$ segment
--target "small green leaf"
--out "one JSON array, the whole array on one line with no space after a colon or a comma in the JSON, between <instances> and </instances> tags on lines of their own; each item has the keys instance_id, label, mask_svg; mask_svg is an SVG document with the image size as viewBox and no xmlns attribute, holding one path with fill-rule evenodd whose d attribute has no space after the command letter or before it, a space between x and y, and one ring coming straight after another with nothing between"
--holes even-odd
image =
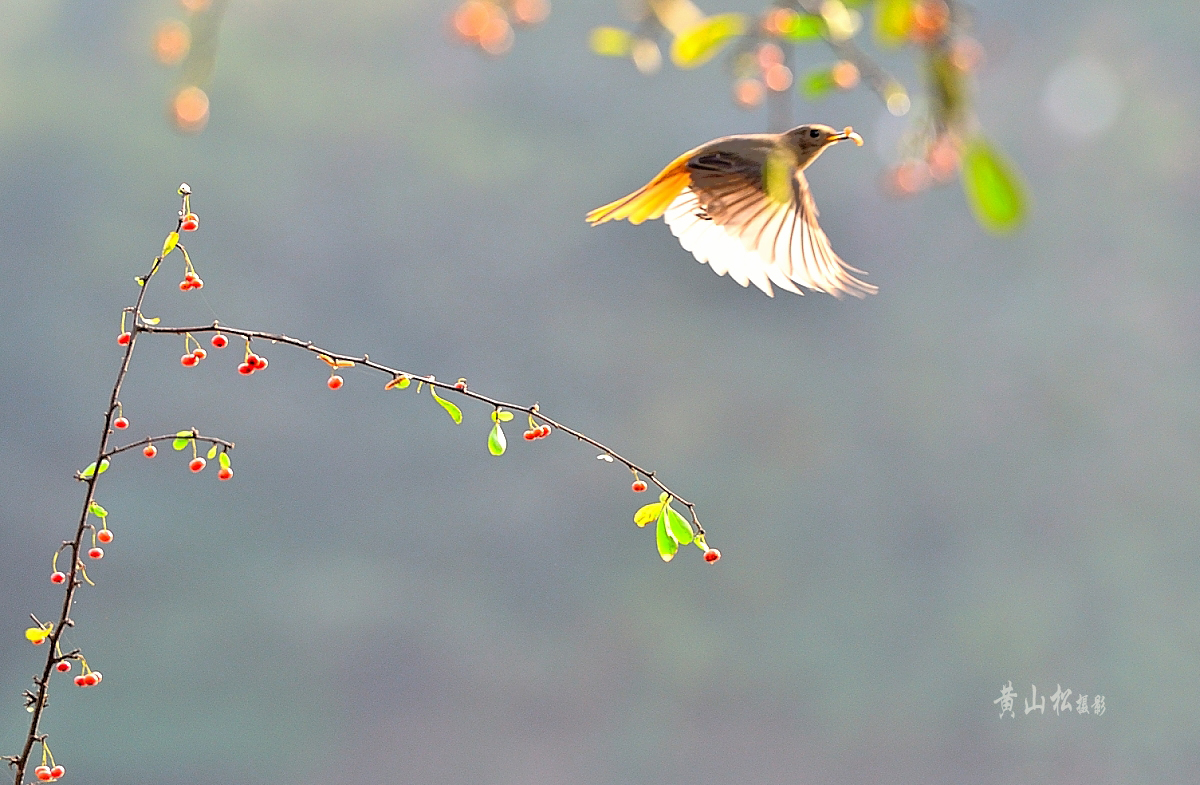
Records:
<instances>
[{"instance_id":1,"label":"small green leaf","mask_svg":"<svg viewBox=\"0 0 1200 785\"><path fill-rule=\"evenodd\" d=\"M633 520L639 527L643 527L647 524L656 520L659 516L664 503L660 502L646 505L640 508L635 514Z\"/></svg>"},{"instance_id":2,"label":"small green leaf","mask_svg":"<svg viewBox=\"0 0 1200 785\"><path fill-rule=\"evenodd\" d=\"M964 153L962 176L964 190L978 222L987 229L996 232L1005 232L1016 228L1023 220L1025 213L1024 190L1019 176L1010 162L980 136L967 143Z\"/></svg>"},{"instance_id":3,"label":"small green leaf","mask_svg":"<svg viewBox=\"0 0 1200 785\"><path fill-rule=\"evenodd\" d=\"M808 73L800 82L799 86L804 95L810 100L816 100L822 97L836 86L831 69L826 68Z\"/></svg>"},{"instance_id":4,"label":"small green leaf","mask_svg":"<svg viewBox=\"0 0 1200 785\"><path fill-rule=\"evenodd\" d=\"M788 40L800 42L820 39L825 30L822 18L816 15L800 13L790 17L789 23L785 29L781 30L783 37Z\"/></svg>"},{"instance_id":5,"label":"small green leaf","mask_svg":"<svg viewBox=\"0 0 1200 785\"><path fill-rule=\"evenodd\" d=\"M630 54L634 38L630 32L619 28L611 27L597 27L592 30L589 39L589 47L595 53L602 56L615 57L624 57Z\"/></svg>"},{"instance_id":6,"label":"small green leaf","mask_svg":"<svg viewBox=\"0 0 1200 785\"><path fill-rule=\"evenodd\" d=\"M179 238L179 233L173 231L166 237L160 257L165 257L177 246Z\"/></svg>"},{"instance_id":7,"label":"small green leaf","mask_svg":"<svg viewBox=\"0 0 1200 785\"><path fill-rule=\"evenodd\" d=\"M745 33L747 28L747 17L742 13L727 13L706 18L696 25L676 37L671 48L671 56L676 65L682 68L693 68L702 65L710 60L732 39Z\"/></svg>"},{"instance_id":8,"label":"small green leaf","mask_svg":"<svg viewBox=\"0 0 1200 785\"><path fill-rule=\"evenodd\" d=\"M108 469L110 465L110 461L106 458L101 460L99 471L100 475L101 474L105 473Z\"/></svg>"},{"instance_id":9,"label":"small green leaf","mask_svg":"<svg viewBox=\"0 0 1200 785\"><path fill-rule=\"evenodd\" d=\"M145 278L141 276L135 276L135 282L141 287L145 287Z\"/></svg>"},{"instance_id":10,"label":"small green leaf","mask_svg":"<svg viewBox=\"0 0 1200 785\"><path fill-rule=\"evenodd\" d=\"M186 448L191 441L192 431L181 431L176 434L176 438L172 444L174 450L181 451Z\"/></svg>"},{"instance_id":11,"label":"small green leaf","mask_svg":"<svg viewBox=\"0 0 1200 785\"><path fill-rule=\"evenodd\" d=\"M97 503L93 501L89 506L89 512L103 519L107 517L107 511Z\"/></svg>"},{"instance_id":12,"label":"small green leaf","mask_svg":"<svg viewBox=\"0 0 1200 785\"><path fill-rule=\"evenodd\" d=\"M94 475L96 466L95 462L92 462L80 472L80 477L84 479L89 479ZM102 474L109 469L110 463L108 459L102 459L100 466L100 474Z\"/></svg>"},{"instance_id":13,"label":"small green leaf","mask_svg":"<svg viewBox=\"0 0 1200 785\"><path fill-rule=\"evenodd\" d=\"M460 409L453 403L438 396L435 387L431 385L430 387L431 393L437 402L444 408L455 423L460 425L462 421L462 414Z\"/></svg>"},{"instance_id":14,"label":"small green leaf","mask_svg":"<svg viewBox=\"0 0 1200 785\"><path fill-rule=\"evenodd\" d=\"M505 452L506 446L506 440L503 431L499 422L494 424L488 438L488 448L490 453L495 456L500 456Z\"/></svg>"},{"instance_id":15,"label":"small green leaf","mask_svg":"<svg viewBox=\"0 0 1200 785\"><path fill-rule=\"evenodd\" d=\"M668 531L671 537L680 545L687 545L691 543L693 538L693 531L690 524L676 511L667 504L666 510Z\"/></svg>"},{"instance_id":16,"label":"small green leaf","mask_svg":"<svg viewBox=\"0 0 1200 785\"><path fill-rule=\"evenodd\" d=\"M218 448L216 444L213 444L209 450L206 456L208 460L212 460L216 456Z\"/></svg>"},{"instance_id":17,"label":"small green leaf","mask_svg":"<svg viewBox=\"0 0 1200 785\"><path fill-rule=\"evenodd\" d=\"M143 317L143 321L147 324L152 325L156 325L160 323L161 319L158 317Z\"/></svg>"},{"instance_id":18,"label":"small green leaf","mask_svg":"<svg viewBox=\"0 0 1200 785\"><path fill-rule=\"evenodd\" d=\"M219 456L219 464L220 468L229 468L231 461L226 451L222 451Z\"/></svg>"},{"instance_id":19,"label":"small green leaf","mask_svg":"<svg viewBox=\"0 0 1200 785\"><path fill-rule=\"evenodd\" d=\"M679 546L678 542L669 535L667 528L667 516L665 513L666 507L664 506L664 512L659 515L656 528L656 540L659 553L664 562L668 562L672 560L678 550Z\"/></svg>"},{"instance_id":20,"label":"small green leaf","mask_svg":"<svg viewBox=\"0 0 1200 785\"><path fill-rule=\"evenodd\" d=\"M913 22L913 12L914 4L913 0L878 0L874 14L874 30L877 40L886 45L897 46L903 43L907 38Z\"/></svg>"}]
</instances>

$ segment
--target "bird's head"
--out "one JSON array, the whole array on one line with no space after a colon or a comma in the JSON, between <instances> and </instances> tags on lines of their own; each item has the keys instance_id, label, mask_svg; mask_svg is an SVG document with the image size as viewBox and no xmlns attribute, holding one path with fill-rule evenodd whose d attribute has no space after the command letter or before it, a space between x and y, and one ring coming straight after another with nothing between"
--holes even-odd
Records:
<instances>
[{"instance_id":1,"label":"bird's head","mask_svg":"<svg viewBox=\"0 0 1200 785\"><path fill-rule=\"evenodd\" d=\"M861 147L863 139L848 126L842 131L838 131L831 127L821 124L806 124L787 131L784 135L785 144L796 152L798 163L798 168L802 169L812 162L829 145L842 140L852 140Z\"/></svg>"}]
</instances>

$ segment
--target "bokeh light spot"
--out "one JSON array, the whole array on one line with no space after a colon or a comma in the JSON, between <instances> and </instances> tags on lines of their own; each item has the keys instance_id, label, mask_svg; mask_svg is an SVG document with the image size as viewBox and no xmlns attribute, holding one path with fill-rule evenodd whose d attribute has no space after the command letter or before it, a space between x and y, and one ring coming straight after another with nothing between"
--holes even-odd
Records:
<instances>
[{"instance_id":1,"label":"bokeh light spot","mask_svg":"<svg viewBox=\"0 0 1200 785\"><path fill-rule=\"evenodd\" d=\"M155 59L161 64L170 66L178 63L189 53L191 42L191 36L189 28L178 20L169 20L161 23L156 30L153 39L153 51Z\"/></svg>"},{"instance_id":2,"label":"bokeh light spot","mask_svg":"<svg viewBox=\"0 0 1200 785\"><path fill-rule=\"evenodd\" d=\"M1115 120L1123 103L1123 90L1114 72L1102 63L1087 57L1078 57L1056 69L1048 81L1042 102L1043 109L1054 127L1068 135L1081 138L1095 135L1107 129Z\"/></svg>"},{"instance_id":3,"label":"bokeh light spot","mask_svg":"<svg viewBox=\"0 0 1200 785\"><path fill-rule=\"evenodd\" d=\"M188 86L177 92L171 104L174 123L179 130L190 133L196 133L202 130L207 123L209 116L209 100L205 92L197 86Z\"/></svg>"}]
</instances>

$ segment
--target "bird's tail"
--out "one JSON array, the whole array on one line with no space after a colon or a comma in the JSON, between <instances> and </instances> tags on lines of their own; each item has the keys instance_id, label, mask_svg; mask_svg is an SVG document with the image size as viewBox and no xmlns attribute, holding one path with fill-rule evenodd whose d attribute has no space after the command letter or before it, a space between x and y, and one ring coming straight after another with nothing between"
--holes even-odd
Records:
<instances>
[{"instance_id":1,"label":"bird's tail","mask_svg":"<svg viewBox=\"0 0 1200 785\"><path fill-rule=\"evenodd\" d=\"M687 167L687 162L691 154L690 152L676 159L646 185L629 195L587 213L586 220L594 226L607 221L627 219L633 224L637 224L660 217L674 200L690 182L690 173Z\"/></svg>"}]
</instances>

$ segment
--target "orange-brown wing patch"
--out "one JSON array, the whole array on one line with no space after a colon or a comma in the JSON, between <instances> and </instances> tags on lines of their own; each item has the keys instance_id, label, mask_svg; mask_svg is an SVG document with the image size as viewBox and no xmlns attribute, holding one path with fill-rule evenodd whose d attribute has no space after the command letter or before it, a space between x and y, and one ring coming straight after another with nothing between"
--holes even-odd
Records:
<instances>
[{"instance_id":1,"label":"orange-brown wing patch","mask_svg":"<svg viewBox=\"0 0 1200 785\"><path fill-rule=\"evenodd\" d=\"M593 225L612 220L626 219L635 224L660 217L671 203L690 182L690 174L686 164L692 153L688 152L676 159L647 184L636 191L620 199L591 211L586 215L586 220Z\"/></svg>"}]
</instances>

